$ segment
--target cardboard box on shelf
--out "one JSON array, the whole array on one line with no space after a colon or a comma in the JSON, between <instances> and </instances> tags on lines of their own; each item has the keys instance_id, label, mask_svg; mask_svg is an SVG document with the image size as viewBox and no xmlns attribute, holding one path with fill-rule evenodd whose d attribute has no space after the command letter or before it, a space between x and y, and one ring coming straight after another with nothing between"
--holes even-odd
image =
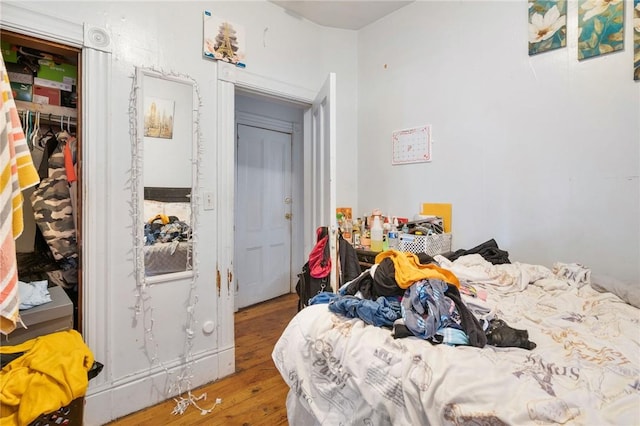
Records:
<instances>
[{"instance_id":1,"label":"cardboard box on shelf","mask_svg":"<svg viewBox=\"0 0 640 426\"><path fill-rule=\"evenodd\" d=\"M18 83L10 82L12 93L14 100L17 100L31 102L33 98L32 85L30 84Z\"/></svg>"},{"instance_id":2,"label":"cardboard box on shelf","mask_svg":"<svg viewBox=\"0 0 640 426\"><path fill-rule=\"evenodd\" d=\"M77 108L77 92L74 85L72 92L62 90L61 93L61 106L67 107L70 108Z\"/></svg>"},{"instance_id":3,"label":"cardboard box on shelf","mask_svg":"<svg viewBox=\"0 0 640 426\"><path fill-rule=\"evenodd\" d=\"M0 41L0 48L5 64L10 63L17 63L17 52L14 48L14 46L9 43L5 41Z\"/></svg>"},{"instance_id":4,"label":"cardboard box on shelf","mask_svg":"<svg viewBox=\"0 0 640 426\"><path fill-rule=\"evenodd\" d=\"M60 90L71 91L73 87L73 85L69 83L60 82L51 80L43 79L39 77L34 77L34 85Z\"/></svg>"},{"instance_id":5,"label":"cardboard box on shelf","mask_svg":"<svg viewBox=\"0 0 640 426\"><path fill-rule=\"evenodd\" d=\"M39 63L40 67L36 77L53 82L63 83L70 86L76 85L77 73L77 66L65 63L58 64L52 61L44 60L40 60ZM67 90L71 92L71 89Z\"/></svg>"},{"instance_id":6,"label":"cardboard box on shelf","mask_svg":"<svg viewBox=\"0 0 640 426\"><path fill-rule=\"evenodd\" d=\"M7 74L9 79L11 83L22 83L32 85L34 80L33 74L29 68L23 65L15 63L6 63Z\"/></svg>"},{"instance_id":7,"label":"cardboard box on shelf","mask_svg":"<svg viewBox=\"0 0 640 426\"><path fill-rule=\"evenodd\" d=\"M33 87L34 102L60 106L61 104L61 90L57 89L35 85ZM46 103L43 98L47 99Z\"/></svg>"}]
</instances>

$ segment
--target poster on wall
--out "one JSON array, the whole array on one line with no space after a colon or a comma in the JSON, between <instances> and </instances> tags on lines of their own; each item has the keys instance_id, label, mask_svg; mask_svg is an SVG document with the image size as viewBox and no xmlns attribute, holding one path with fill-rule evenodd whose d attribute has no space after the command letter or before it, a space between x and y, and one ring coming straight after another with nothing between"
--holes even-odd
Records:
<instances>
[{"instance_id":1,"label":"poster on wall","mask_svg":"<svg viewBox=\"0 0 640 426\"><path fill-rule=\"evenodd\" d=\"M154 97L144 97L144 137L167 139L173 139L174 113L175 101L156 98Z\"/></svg>"},{"instance_id":2,"label":"poster on wall","mask_svg":"<svg viewBox=\"0 0 640 426\"><path fill-rule=\"evenodd\" d=\"M634 30L634 81L640 81L640 0L634 0L634 12L633 16Z\"/></svg>"},{"instance_id":3,"label":"poster on wall","mask_svg":"<svg viewBox=\"0 0 640 426\"><path fill-rule=\"evenodd\" d=\"M605 1L579 0L578 21L578 59L580 60L602 55L616 51L622 50L624 46L624 2L620 0L614 1Z\"/></svg>"},{"instance_id":4,"label":"poster on wall","mask_svg":"<svg viewBox=\"0 0 640 426\"><path fill-rule=\"evenodd\" d=\"M528 0L529 16L529 56L544 52L561 48L566 46L566 32L567 0Z\"/></svg>"},{"instance_id":5,"label":"poster on wall","mask_svg":"<svg viewBox=\"0 0 640 426\"><path fill-rule=\"evenodd\" d=\"M214 16L210 11L204 11L203 52L204 57L231 63L241 67L245 67L245 32L243 27L219 17Z\"/></svg>"}]
</instances>

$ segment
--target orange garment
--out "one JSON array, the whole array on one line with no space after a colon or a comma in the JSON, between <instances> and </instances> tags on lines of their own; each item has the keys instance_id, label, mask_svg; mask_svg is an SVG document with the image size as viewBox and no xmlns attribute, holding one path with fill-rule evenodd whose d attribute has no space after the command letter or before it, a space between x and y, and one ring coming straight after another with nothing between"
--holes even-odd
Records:
<instances>
[{"instance_id":1,"label":"orange garment","mask_svg":"<svg viewBox=\"0 0 640 426\"><path fill-rule=\"evenodd\" d=\"M76 181L77 179L75 168L73 161L73 155L70 146L76 139L72 137L66 141L64 148L64 163L67 176L67 180L70 184Z\"/></svg>"},{"instance_id":2,"label":"orange garment","mask_svg":"<svg viewBox=\"0 0 640 426\"><path fill-rule=\"evenodd\" d=\"M375 259L375 263L378 264L385 258L391 258L394 264L395 272L395 278L397 285L401 288L406 289L414 283L421 280L428 279L439 279L449 284L454 285L459 288L460 286L458 278L450 271L442 268L434 264L421 264L417 256L413 253L394 250L387 250L378 254Z\"/></svg>"},{"instance_id":3,"label":"orange garment","mask_svg":"<svg viewBox=\"0 0 640 426\"><path fill-rule=\"evenodd\" d=\"M0 422L1 426L27 425L42 414L52 412L71 403L75 399L85 395L88 384L88 373L94 362L93 354L84 342L80 334L74 330L68 330L38 337L14 346L0 346L0 354L25 353L8 364L0 371Z\"/></svg>"}]
</instances>

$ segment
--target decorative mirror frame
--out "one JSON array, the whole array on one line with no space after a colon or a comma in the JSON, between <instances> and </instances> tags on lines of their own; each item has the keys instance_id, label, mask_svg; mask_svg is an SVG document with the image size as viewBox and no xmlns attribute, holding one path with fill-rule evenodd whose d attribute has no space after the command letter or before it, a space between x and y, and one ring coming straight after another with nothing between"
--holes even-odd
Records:
<instances>
[{"instance_id":1,"label":"decorative mirror frame","mask_svg":"<svg viewBox=\"0 0 640 426\"><path fill-rule=\"evenodd\" d=\"M197 275L197 233L192 231L197 229L199 205L198 188L199 166L201 154L201 137L199 123L199 110L201 103L199 91L196 81L187 75L170 72L160 71L151 68L137 67L133 79L129 111L131 143L132 150L131 183L131 202L134 268L137 285L144 288L148 285L191 278L192 283ZM143 218L145 185L144 178L145 110L145 83L150 79L159 79L169 87L173 85L188 85L192 87L191 165L190 222L191 231L187 253L187 262L192 267L184 271L174 272L151 276L147 276L145 270L145 257L144 248L145 244L144 225L147 218Z\"/></svg>"}]
</instances>

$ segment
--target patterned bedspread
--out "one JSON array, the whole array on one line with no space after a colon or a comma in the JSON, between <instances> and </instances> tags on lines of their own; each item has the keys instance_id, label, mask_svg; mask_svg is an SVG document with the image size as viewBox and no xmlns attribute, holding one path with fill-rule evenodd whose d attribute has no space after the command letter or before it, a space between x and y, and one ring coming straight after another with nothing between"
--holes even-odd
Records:
<instances>
[{"instance_id":1,"label":"patterned bedspread","mask_svg":"<svg viewBox=\"0 0 640 426\"><path fill-rule=\"evenodd\" d=\"M325 304L308 306L295 316L275 345L272 355L276 366L291 389L287 402L290 424L308 424L309 419L323 425L454 425L463 424L486 425L567 424L590 425L640 425L640 310L626 303L611 293L598 293L587 284L579 288L561 280L544 278L509 293L486 285L488 301L496 307L498 316L514 328L527 330L531 341L538 345L532 349L435 345L415 337L394 339L390 330L365 324L361 319L350 319L331 313Z\"/></svg>"},{"instance_id":2,"label":"patterned bedspread","mask_svg":"<svg viewBox=\"0 0 640 426\"><path fill-rule=\"evenodd\" d=\"M144 246L145 264L145 272L147 276L158 275L184 271L190 269L189 242L174 241L165 243L159 242L148 246Z\"/></svg>"}]
</instances>

